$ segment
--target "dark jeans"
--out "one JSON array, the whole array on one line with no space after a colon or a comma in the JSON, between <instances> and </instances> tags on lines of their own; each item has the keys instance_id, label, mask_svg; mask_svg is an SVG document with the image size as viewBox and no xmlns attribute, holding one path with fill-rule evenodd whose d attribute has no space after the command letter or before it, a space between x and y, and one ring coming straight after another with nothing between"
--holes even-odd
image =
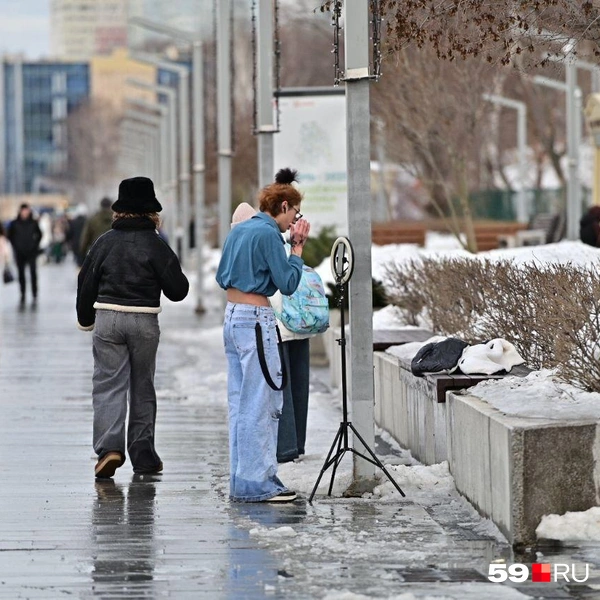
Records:
<instances>
[{"instance_id":1,"label":"dark jeans","mask_svg":"<svg viewBox=\"0 0 600 600\"><path fill-rule=\"evenodd\" d=\"M309 376L310 360L309 351L310 347L309 339L283 341L283 351L288 373L288 384L283 391L283 407L279 422L277 450L277 461L286 462L292 460L305 453L305 446L307 423L309 392Z\"/></svg>"},{"instance_id":2,"label":"dark jeans","mask_svg":"<svg viewBox=\"0 0 600 600\"><path fill-rule=\"evenodd\" d=\"M33 298L37 298L37 268L36 270L37 256L32 257L16 254L15 259L17 265L19 282L21 294L21 298L25 300L26 290L26 281L25 270L28 265L30 270L31 285Z\"/></svg>"}]
</instances>

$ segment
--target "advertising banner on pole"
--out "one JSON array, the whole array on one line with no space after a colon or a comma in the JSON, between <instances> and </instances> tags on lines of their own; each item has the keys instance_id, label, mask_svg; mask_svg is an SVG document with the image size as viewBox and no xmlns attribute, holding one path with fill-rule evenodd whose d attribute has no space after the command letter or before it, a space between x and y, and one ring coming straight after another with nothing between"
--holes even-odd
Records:
<instances>
[{"instance_id":1,"label":"advertising banner on pole","mask_svg":"<svg viewBox=\"0 0 600 600\"><path fill-rule=\"evenodd\" d=\"M299 186L304 195L301 208L302 212L311 224L311 234L317 234L322 228L333 226L337 235L347 235L346 116L346 111L344 90L337 88L303 88L282 90L279 97L280 115L280 131L274 137L274 170L287 167L299 170Z\"/></svg>"}]
</instances>

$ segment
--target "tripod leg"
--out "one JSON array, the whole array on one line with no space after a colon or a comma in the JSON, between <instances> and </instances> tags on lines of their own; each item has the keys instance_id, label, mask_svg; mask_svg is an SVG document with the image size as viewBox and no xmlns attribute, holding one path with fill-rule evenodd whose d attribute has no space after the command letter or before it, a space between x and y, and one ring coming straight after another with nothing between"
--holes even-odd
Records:
<instances>
[{"instance_id":1,"label":"tripod leg","mask_svg":"<svg viewBox=\"0 0 600 600\"><path fill-rule=\"evenodd\" d=\"M403 497L405 497L405 494L395 481L375 454L369 447L360 435L352 423L348 423L348 425L352 430L372 458L372 462L382 470L389 480ZM360 456L362 456L361 454L352 448L352 451Z\"/></svg>"},{"instance_id":2,"label":"tripod leg","mask_svg":"<svg viewBox=\"0 0 600 600\"><path fill-rule=\"evenodd\" d=\"M344 427L344 422L340 426L340 434L338 440L338 445L334 463L328 492L328 496L331 496L333 486L336 472L339 464L346 450L345 448L341 451L342 442L344 437L343 433Z\"/></svg>"},{"instance_id":3,"label":"tripod leg","mask_svg":"<svg viewBox=\"0 0 600 600\"><path fill-rule=\"evenodd\" d=\"M324 463L320 473L309 498L309 503L312 503L315 494L321 479L323 475L327 469L330 458L337 443L339 445L338 440L341 440L342 430L343 428L341 423L337 432Z\"/></svg>"}]
</instances>

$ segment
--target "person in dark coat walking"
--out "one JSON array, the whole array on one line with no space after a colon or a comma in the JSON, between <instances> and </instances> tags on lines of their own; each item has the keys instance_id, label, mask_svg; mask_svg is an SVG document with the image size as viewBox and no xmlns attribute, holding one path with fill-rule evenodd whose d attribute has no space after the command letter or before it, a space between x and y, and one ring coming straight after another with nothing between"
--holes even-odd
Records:
<instances>
[{"instance_id":1,"label":"person in dark coat walking","mask_svg":"<svg viewBox=\"0 0 600 600\"><path fill-rule=\"evenodd\" d=\"M81 251L81 239L87 220L87 208L85 204L81 203L76 208L75 215L70 222L67 234L67 240L73 253L74 259L78 267L82 266L85 255Z\"/></svg>"},{"instance_id":2,"label":"person in dark coat walking","mask_svg":"<svg viewBox=\"0 0 600 600\"><path fill-rule=\"evenodd\" d=\"M20 302L24 305L26 297L26 278L25 271L29 266L33 301L35 303L37 299L38 290L37 279L37 260L42 234L38 222L34 217L30 206L24 203L20 207L17 218L11 222L8 233L8 237L13 249L14 255L18 270L19 282L21 294Z\"/></svg>"},{"instance_id":3,"label":"person in dark coat walking","mask_svg":"<svg viewBox=\"0 0 600 600\"><path fill-rule=\"evenodd\" d=\"M84 226L80 240L80 254L84 259L94 242L104 233L111 229L113 218L113 214L111 208L111 199L104 197L100 203L100 209L88 219Z\"/></svg>"},{"instance_id":4,"label":"person in dark coat walking","mask_svg":"<svg viewBox=\"0 0 600 600\"><path fill-rule=\"evenodd\" d=\"M171 301L182 301L189 292L189 284L175 254L157 233L161 205L155 195L153 182L145 177L134 177L120 182L118 200L111 206L115 213L111 230L98 238L85 258L79 274L76 308L79 328L93 331L94 366L92 395L94 412L93 443L98 459L95 468L96 478L110 478L124 462L126 448L135 473L161 473L163 464L155 448L155 424L157 407L154 379L159 333L158 317L161 292ZM128 399L129 403L129 420L126 433Z\"/></svg>"}]
</instances>

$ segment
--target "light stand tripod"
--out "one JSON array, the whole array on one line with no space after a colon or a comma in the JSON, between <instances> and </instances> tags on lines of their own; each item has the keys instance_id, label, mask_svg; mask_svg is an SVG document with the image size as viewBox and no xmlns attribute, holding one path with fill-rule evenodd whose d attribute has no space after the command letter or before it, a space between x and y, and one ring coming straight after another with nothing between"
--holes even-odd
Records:
<instances>
[{"instance_id":1,"label":"light stand tripod","mask_svg":"<svg viewBox=\"0 0 600 600\"><path fill-rule=\"evenodd\" d=\"M331 253L331 267L335 278L338 295L338 303L340 310L340 317L341 337L336 340L340 346L341 354L342 416L342 420L309 499L309 504L312 502L321 479L329 467L333 466L328 496L331 496L334 481L337 468L347 450L353 453L381 469L400 494L404 497L404 493L353 425L348 419L346 371L346 359L345 314L344 303L346 296L346 286L352 275L353 267L353 250L349 240L343 236L335 241ZM360 452L349 444L348 430L351 430L355 437L360 441L370 457Z\"/></svg>"}]
</instances>

